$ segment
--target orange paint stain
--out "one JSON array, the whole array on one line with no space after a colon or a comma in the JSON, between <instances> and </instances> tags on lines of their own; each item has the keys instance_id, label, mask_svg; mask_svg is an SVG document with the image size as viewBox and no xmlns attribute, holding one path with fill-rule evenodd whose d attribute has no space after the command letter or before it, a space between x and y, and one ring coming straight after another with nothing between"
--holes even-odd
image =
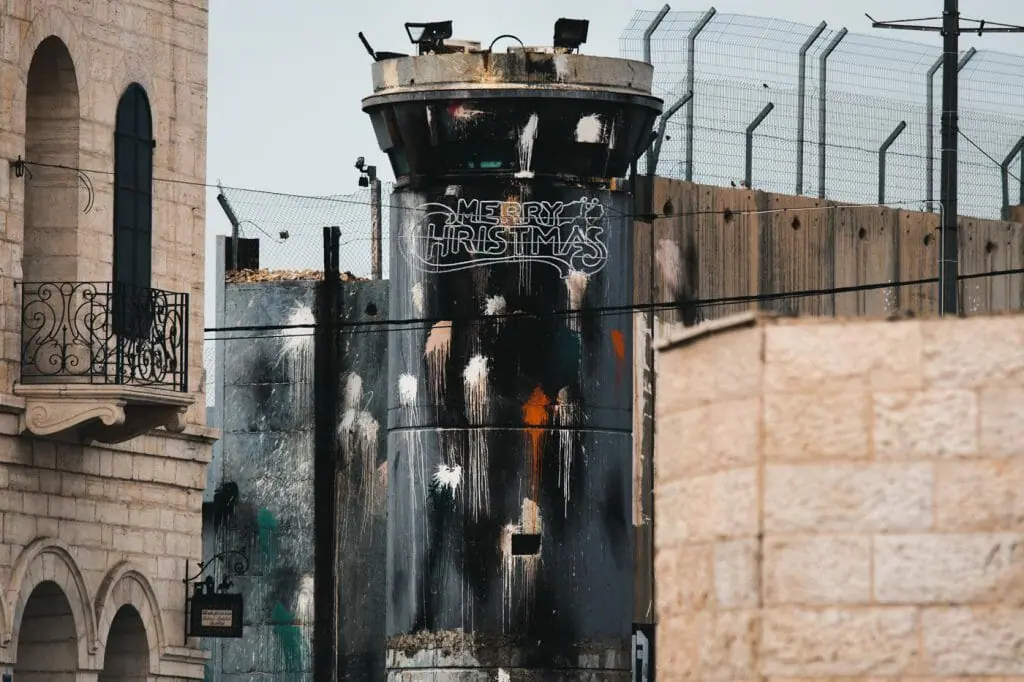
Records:
<instances>
[{"instance_id":1,"label":"orange paint stain","mask_svg":"<svg viewBox=\"0 0 1024 682\"><path fill-rule=\"evenodd\" d=\"M536 499L539 488L541 465L542 445L546 427L550 420L549 408L551 404L551 400L544 392L541 387L537 386L522 407L523 422L528 427L526 431L531 443L531 477L532 499Z\"/></svg>"},{"instance_id":2,"label":"orange paint stain","mask_svg":"<svg viewBox=\"0 0 1024 682\"><path fill-rule=\"evenodd\" d=\"M613 348L616 358L620 361L624 361L626 353L625 340L621 331L614 329L610 333Z\"/></svg>"},{"instance_id":3,"label":"orange paint stain","mask_svg":"<svg viewBox=\"0 0 1024 682\"><path fill-rule=\"evenodd\" d=\"M626 351L625 340L624 336L620 330L614 329L610 332L611 341L614 353L618 362L616 369L616 386L620 388L622 381L623 364L625 361Z\"/></svg>"}]
</instances>

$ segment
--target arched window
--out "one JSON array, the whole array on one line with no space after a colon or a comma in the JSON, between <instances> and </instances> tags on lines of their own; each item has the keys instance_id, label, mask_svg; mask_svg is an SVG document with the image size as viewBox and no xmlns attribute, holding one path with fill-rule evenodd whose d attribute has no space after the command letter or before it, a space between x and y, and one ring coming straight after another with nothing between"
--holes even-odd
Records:
<instances>
[{"instance_id":1,"label":"arched window","mask_svg":"<svg viewBox=\"0 0 1024 682\"><path fill-rule=\"evenodd\" d=\"M114 331L123 338L144 338L149 335L152 318L152 194L154 141L152 131L152 117L146 93L140 85L133 83L126 90L119 101L116 117L114 173L114 197L113 280L115 305L112 311Z\"/></svg>"},{"instance_id":2,"label":"arched window","mask_svg":"<svg viewBox=\"0 0 1024 682\"><path fill-rule=\"evenodd\" d=\"M153 151L155 146L151 113L147 95L140 85L132 83L123 94L118 104L115 129L113 277L116 286L131 290L151 288L152 262L152 213Z\"/></svg>"}]
</instances>

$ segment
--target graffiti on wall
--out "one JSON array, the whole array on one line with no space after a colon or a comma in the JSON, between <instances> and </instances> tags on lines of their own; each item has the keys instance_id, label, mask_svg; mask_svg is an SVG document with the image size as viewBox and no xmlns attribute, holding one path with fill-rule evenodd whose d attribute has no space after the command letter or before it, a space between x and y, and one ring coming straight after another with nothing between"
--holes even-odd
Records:
<instances>
[{"instance_id":1,"label":"graffiti on wall","mask_svg":"<svg viewBox=\"0 0 1024 682\"><path fill-rule=\"evenodd\" d=\"M604 207L598 199L583 198L573 201L497 201L459 199L454 208L442 203L427 203L418 207L419 220L402 245L403 255L412 267L429 273L450 272L497 264L528 263L545 264L555 268L564 280L574 273L595 274L604 268L608 260L608 249L604 239Z\"/></svg>"}]
</instances>

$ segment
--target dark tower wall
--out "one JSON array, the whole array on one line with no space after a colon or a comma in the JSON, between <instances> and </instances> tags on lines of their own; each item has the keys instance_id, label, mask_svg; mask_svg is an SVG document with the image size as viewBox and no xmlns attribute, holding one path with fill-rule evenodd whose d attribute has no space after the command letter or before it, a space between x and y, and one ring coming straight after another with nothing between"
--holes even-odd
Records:
<instances>
[{"instance_id":1,"label":"dark tower wall","mask_svg":"<svg viewBox=\"0 0 1024 682\"><path fill-rule=\"evenodd\" d=\"M661 103L623 81L610 90L594 83L626 74L642 84L651 67L622 60L519 52L506 55L445 55L393 60L376 65L379 93L363 102L393 163L399 185L391 199L391 319L418 321L393 328L389 345L387 634L389 675L396 680L413 670L442 679L479 680L503 679L616 680L628 677L632 608L631 472L632 468L632 203L629 194L613 190L610 178L622 176L647 137ZM463 78L489 73L488 88L428 84L447 80L448 67ZM505 90L492 82L500 77L506 84L527 80L531 87ZM568 72L591 84L585 87L564 82ZM392 69L402 92L390 92Z\"/></svg>"}]
</instances>

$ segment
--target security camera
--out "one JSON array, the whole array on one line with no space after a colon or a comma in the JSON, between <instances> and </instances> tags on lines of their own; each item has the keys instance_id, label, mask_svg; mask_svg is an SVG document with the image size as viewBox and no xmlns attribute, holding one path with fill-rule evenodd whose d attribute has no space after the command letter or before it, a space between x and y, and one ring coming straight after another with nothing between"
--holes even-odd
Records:
<instances>
[{"instance_id":1,"label":"security camera","mask_svg":"<svg viewBox=\"0 0 1024 682\"><path fill-rule=\"evenodd\" d=\"M362 172L365 166L365 157L361 156L357 158L355 164L355 168L361 172Z\"/></svg>"}]
</instances>

